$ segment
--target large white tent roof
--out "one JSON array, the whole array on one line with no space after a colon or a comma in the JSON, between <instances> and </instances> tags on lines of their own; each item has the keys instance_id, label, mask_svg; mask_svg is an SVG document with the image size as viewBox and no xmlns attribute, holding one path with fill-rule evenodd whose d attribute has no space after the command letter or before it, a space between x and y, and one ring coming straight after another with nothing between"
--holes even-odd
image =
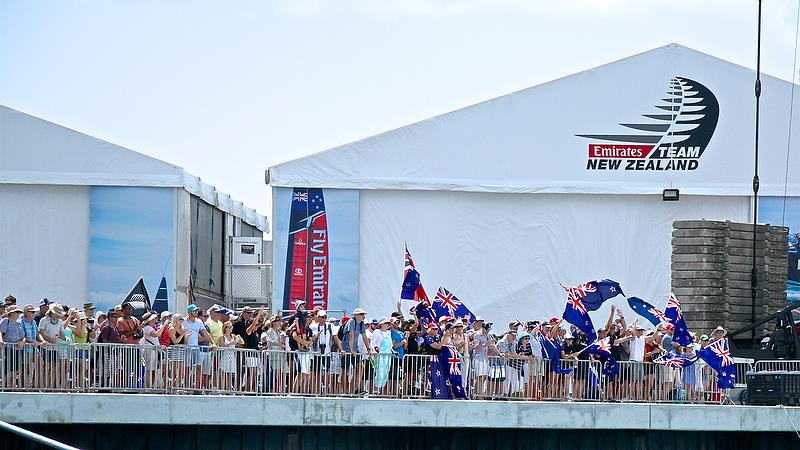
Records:
<instances>
[{"instance_id":1,"label":"large white tent roof","mask_svg":"<svg viewBox=\"0 0 800 450\"><path fill-rule=\"evenodd\" d=\"M594 193L655 194L668 187L678 188L685 194L718 195L752 195L754 131L754 71L677 44L671 44L621 60L335 148L269 168L268 177L271 186L370 189L435 190L523 193ZM578 135L620 136L633 133L627 123L658 130L660 121L648 116L665 115L662 107L676 77L697 81L709 89L719 102L719 119L714 133L695 170L587 170L589 144L603 141ZM784 185L786 167L798 163L786 153L790 141L793 154L800 143L800 127L794 127L789 138L792 84L774 77L762 75L760 163L761 195L800 195L800 185L796 177Z\"/></svg>"},{"instance_id":2,"label":"large white tent roof","mask_svg":"<svg viewBox=\"0 0 800 450\"><path fill-rule=\"evenodd\" d=\"M183 188L207 202L255 227L264 232L270 232L267 218L211 186L179 167L128 149L0 105L0 183L9 184L168 187Z\"/></svg>"}]
</instances>

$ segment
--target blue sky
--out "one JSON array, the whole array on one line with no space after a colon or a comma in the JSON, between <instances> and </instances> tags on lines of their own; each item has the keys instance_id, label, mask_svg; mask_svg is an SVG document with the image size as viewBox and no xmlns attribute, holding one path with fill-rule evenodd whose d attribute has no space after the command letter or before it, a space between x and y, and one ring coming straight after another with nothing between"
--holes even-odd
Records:
<instances>
[{"instance_id":1,"label":"blue sky","mask_svg":"<svg viewBox=\"0 0 800 450\"><path fill-rule=\"evenodd\" d=\"M272 201L262 173L266 167L673 42L679 43L749 67L755 67L755 0L577 0L558 2L519 0L290 0L219 2L200 1L61 1L6 0L0 3L0 103L185 167L191 172L267 215ZM797 0L764 1L763 71L785 79L797 79L792 75Z\"/></svg>"}]
</instances>

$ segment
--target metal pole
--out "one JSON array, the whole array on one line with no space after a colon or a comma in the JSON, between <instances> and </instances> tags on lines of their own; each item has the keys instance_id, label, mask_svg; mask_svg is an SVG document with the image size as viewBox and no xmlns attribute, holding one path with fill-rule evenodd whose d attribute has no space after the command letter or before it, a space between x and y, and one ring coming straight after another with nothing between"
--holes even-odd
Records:
<instances>
[{"instance_id":1,"label":"metal pole","mask_svg":"<svg viewBox=\"0 0 800 450\"><path fill-rule=\"evenodd\" d=\"M754 196L753 207L753 235L751 281L751 301L752 299L751 319L752 323L756 321L756 303L758 282L757 278L756 257L756 240L758 209L758 202L759 180L758 173L759 151L759 123L760 101L761 88L760 73L761 28L761 22L762 0L758 0L758 7L757 55L757 65L755 87L755 139L753 189ZM757 337L755 328L752 333L753 348L755 349Z\"/></svg>"},{"instance_id":2,"label":"metal pole","mask_svg":"<svg viewBox=\"0 0 800 450\"><path fill-rule=\"evenodd\" d=\"M20 427L8 423L0 420L0 428L28 439L37 443L57 449L64 450L81 450L74 447L70 446L40 435Z\"/></svg>"}]
</instances>

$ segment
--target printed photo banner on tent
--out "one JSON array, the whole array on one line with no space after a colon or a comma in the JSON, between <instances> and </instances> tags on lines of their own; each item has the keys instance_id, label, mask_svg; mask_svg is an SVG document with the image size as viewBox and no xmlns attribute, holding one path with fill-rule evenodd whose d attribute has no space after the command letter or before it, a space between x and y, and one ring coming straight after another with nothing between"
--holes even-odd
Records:
<instances>
[{"instance_id":1,"label":"printed photo banner on tent","mask_svg":"<svg viewBox=\"0 0 800 450\"><path fill-rule=\"evenodd\" d=\"M93 186L90 191L89 252L89 300L100 310L106 310L123 301L141 276L148 292L156 292L163 308L169 309L169 294L173 292L175 281L166 275L174 273L175 257L172 243L175 231L175 190L171 188Z\"/></svg>"},{"instance_id":2,"label":"printed photo banner on tent","mask_svg":"<svg viewBox=\"0 0 800 450\"><path fill-rule=\"evenodd\" d=\"M787 198L781 197L762 197L759 203L759 223L768 223L775 226L785 226L789 228L788 239L788 252L787 259L788 263L787 296L787 301L800 301L800 198L792 197Z\"/></svg>"},{"instance_id":3,"label":"printed photo banner on tent","mask_svg":"<svg viewBox=\"0 0 800 450\"><path fill-rule=\"evenodd\" d=\"M308 188L278 188L273 190L275 210L274 225L274 275L273 298L278 309L290 310L295 308L298 301L304 300L308 309L325 309L351 311L358 305L358 222L359 200L358 190L347 190Z\"/></svg>"}]
</instances>

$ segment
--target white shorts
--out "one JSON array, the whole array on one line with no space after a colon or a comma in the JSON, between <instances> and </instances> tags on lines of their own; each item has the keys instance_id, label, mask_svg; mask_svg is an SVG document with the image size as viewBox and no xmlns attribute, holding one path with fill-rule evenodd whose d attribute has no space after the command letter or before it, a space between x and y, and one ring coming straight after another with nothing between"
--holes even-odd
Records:
<instances>
[{"instance_id":1,"label":"white shorts","mask_svg":"<svg viewBox=\"0 0 800 450\"><path fill-rule=\"evenodd\" d=\"M251 368L255 368L260 366L258 357L253 357L247 356L249 357L245 357L245 363L246 367Z\"/></svg>"},{"instance_id":2,"label":"white shorts","mask_svg":"<svg viewBox=\"0 0 800 450\"><path fill-rule=\"evenodd\" d=\"M146 370L151 371L158 369L159 358L159 354L155 348L144 348L142 351L142 357L144 361L144 365Z\"/></svg>"},{"instance_id":3,"label":"white shorts","mask_svg":"<svg viewBox=\"0 0 800 450\"><path fill-rule=\"evenodd\" d=\"M205 356L202 362L202 368L201 373L204 375L211 375L212 371L213 361L213 354L210 352L200 352L205 355Z\"/></svg>"},{"instance_id":4,"label":"white shorts","mask_svg":"<svg viewBox=\"0 0 800 450\"><path fill-rule=\"evenodd\" d=\"M341 355L338 353L331 353L330 358L329 373L332 375L337 375L341 374Z\"/></svg>"},{"instance_id":5,"label":"white shorts","mask_svg":"<svg viewBox=\"0 0 800 450\"><path fill-rule=\"evenodd\" d=\"M542 357L534 356L534 361L525 362L524 367L525 380L531 379L535 376L538 377L543 376L544 370L542 361Z\"/></svg>"},{"instance_id":6,"label":"white shorts","mask_svg":"<svg viewBox=\"0 0 800 450\"><path fill-rule=\"evenodd\" d=\"M488 358L484 357L476 357L473 361L474 376L487 376L489 371L489 363Z\"/></svg>"},{"instance_id":7,"label":"white shorts","mask_svg":"<svg viewBox=\"0 0 800 450\"><path fill-rule=\"evenodd\" d=\"M504 393L512 394L520 391L520 375L518 370L509 366L506 366L506 377L504 383Z\"/></svg>"},{"instance_id":8,"label":"white shorts","mask_svg":"<svg viewBox=\"0 0 800 450\"><path fill-rule=\"evenodd\" d=\"M307 352L299 352L296 354L298 362L300 371L303 374L311 374L311 354Z\"/></svg>"}]
</instances>

